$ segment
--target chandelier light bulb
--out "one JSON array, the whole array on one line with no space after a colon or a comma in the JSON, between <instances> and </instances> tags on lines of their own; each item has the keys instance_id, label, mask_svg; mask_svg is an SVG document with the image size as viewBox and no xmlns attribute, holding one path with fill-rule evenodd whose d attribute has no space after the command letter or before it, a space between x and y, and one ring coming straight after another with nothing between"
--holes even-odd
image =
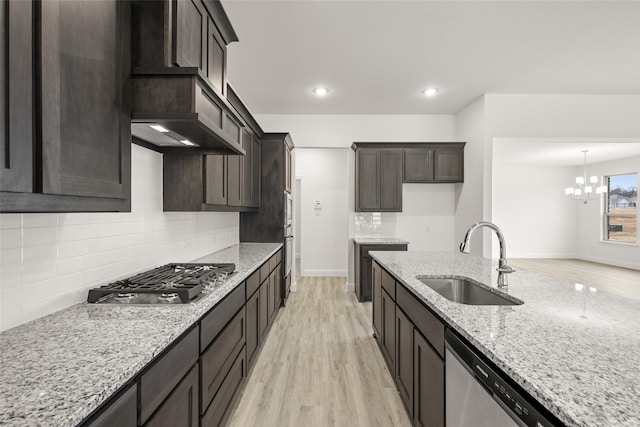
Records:
<instances>
[{"instance_id":1,"label":"chandelier light bulb","mask_svg":"<svg viewBox=\"0 0 640 427\"><path fill-rule=\"evenodd\" d=\"M597 184L598 182L598 177L596 176L591 176L590 179L590 183L593 184Z\"/></svg>"},{"instance_id":2,"label":"chandelier light bulb","mask_svg":"<svg viewBox=\"0 0 640 427\"><path fill-rule=\"evenodd\" d=\"M565 188L565 195L575 200L581 201L585 204L587 204L589 200L593 200L601 198L602 194L605 194L608 190L606 185L597 186L599 180L596 175L591 176L587 175L587 162L586 158L588 150L581 150L584 154L584 160L583 175L575 178L576 187L569 187ZM589 182L590 185L586 185L588 176Z\"/></svg>"},{"instance_id":3,"label":"chandelier light bulb","mask_svg":"<svg viewBox=\"0 0 640 427\"><path fill-rule=\"evenodd\" d=\"M584 178L582 177L576 177L577 178L575 180L576 184L580 185L584 185L585 181L584 183Z\"/></svg>"}]
</instances>

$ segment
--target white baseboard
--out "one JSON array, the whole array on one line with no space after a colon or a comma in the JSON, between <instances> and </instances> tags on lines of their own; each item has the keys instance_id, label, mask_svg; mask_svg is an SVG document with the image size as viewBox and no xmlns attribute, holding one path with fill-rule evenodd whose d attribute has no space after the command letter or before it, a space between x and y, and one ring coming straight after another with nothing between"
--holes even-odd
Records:
<instances>
[{"instance_id":1,"label":"white baseboard","mask_svg":"<svg viewBox=\"0 0 640 427\"><path fill-rule=\"evenodd\" d=\"M355 292L355 284L352 282L348 282L347 280L346 285L346 291L349 292Z\"/></svg>"},{"instance_id":2,"label":"white baseboard","mask_svg":"<svg viewBox=\"0 0 640 427\"><path fill-rule=\"evenodd\" d=\"M610 265L637 270L640 270L640 266L636 263L627 262L614 259L590 256L576 256L577 259L604 264Z\"/></svg>"},{"instance_id":3,"label":"white baseboard","mask_svg":"<svg viewBox=\"0 0 640 427\"><path fill-rule=\"evenodd\" d=\"M347 277L347 270L317 270L307 269L303 270L301 276L312 277Z\"/></svg>"}]
</instances>

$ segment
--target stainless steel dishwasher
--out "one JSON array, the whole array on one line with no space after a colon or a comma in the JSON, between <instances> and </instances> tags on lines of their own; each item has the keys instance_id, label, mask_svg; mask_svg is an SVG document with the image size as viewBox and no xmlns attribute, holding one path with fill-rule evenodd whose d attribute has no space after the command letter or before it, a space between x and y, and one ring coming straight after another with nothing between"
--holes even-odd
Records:
<instances>
[{"instance_id":1,"label":"stainless steel dishwasher","mask_svg":"<svg viewBox=\"0 0 640 427\"><path fill-rule=\"evenodd\" d=\"M446 370L445 384L446 394L446 427L500 427L523 426L542 427L563 425L556 421L550 421L551 416L542 414L543 410L521 391L518 391L504 380L478 353L448 329L445 336L446 342L445 354Z\"/></svg>"}]
</instances>

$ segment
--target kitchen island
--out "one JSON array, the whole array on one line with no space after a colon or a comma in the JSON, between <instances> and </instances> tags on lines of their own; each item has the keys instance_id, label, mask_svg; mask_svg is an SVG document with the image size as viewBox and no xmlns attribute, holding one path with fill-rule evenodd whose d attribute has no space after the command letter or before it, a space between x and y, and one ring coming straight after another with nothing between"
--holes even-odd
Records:
<instances>
[{"instance_id":1,"label":"kitchen island","mask_svg":"<svg viewBox=\"0 0 640 427\"><path fill-rule=\"evenodd\" d=\"M2 362L0 373L0 426L75 426L84 420L115 393L134 378L170 345L227 296L244 283L245 279L280 249L283 244L269 243L241 243L192 261L202 263L235 263L236 271L224 284L195 302L182 305L119 306L82 303L9 330L0 334L0 355Z\"/></svg>"},{"instance_id":2,"label":"kitchen island","mask_svg":"<svg viewBox=\"0 0 640 427\"><path fill-rule=\"evenodd\" d=\"M466 277L495 288L497 280L496 263L480 257L455 253L433 252L371 252L373 258L448 326L463 337L562 422L569 426L640 426L640 332L640 302L526 270L519 270L509 276L508 294L523 301L523 305L505 306L471 306L448 301L415 277Z\"/></svg>"}]
</instances>

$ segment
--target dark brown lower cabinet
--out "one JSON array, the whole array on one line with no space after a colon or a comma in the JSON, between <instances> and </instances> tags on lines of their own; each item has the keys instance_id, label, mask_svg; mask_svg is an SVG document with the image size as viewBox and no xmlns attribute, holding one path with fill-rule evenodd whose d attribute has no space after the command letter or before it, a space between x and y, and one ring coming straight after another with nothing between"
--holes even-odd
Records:
<instances>
[{"instance_id":1,"label":"dark brown lower cabinet","mask_svg":"<svg viewBox=\"0 0 640 427\"><path fill-rule=\"evenodd\" d=\"M382 315L382 344L381 348L391 373L395 373L395 354L396 350L395 329L395 302L387 292L382 288L381 297L382 305L381 309Z\"/></svg>"},{"instance_id":2,"label":"dark brown lower cabinet","mask_svg":"<svg viewBox=\"0 0 640 427\"><path fill-rule=\"evenodd\" d=\"M377 263L373 262L372 271L372 304L373 318L372 325L374 333L374 336L381 347L382 343L382 298L381 275L381 268Z\"/></svg>"},{"instance_id":3,"label":"dark brown lower cabinet","mask_svg":"<svg viewBox=\"0 0 640 427\"><path fill-rule=\"evenodd\" d=\"M199 400L198 393L198 363L192 367L192 368L153 415L145 425L145 427L198 427L199 416L198 415L198 404Z\"/></svg>"},{"instance_id":4,"label":"dark brown lower cabinet","mask_svg":"<svg viewBox=\"0 0 640 427\"><path fill-rule=\"evenodd\" d=\"M443 427L445 424L445 406L444 395L445 391L444 374L444 362L423 336L416 329L414 332L414 397L413 416L414 426L433 427Z\"/></svg>"},{"instance_id":5,"label":"dark brown lower cabinet","mask_svg":"<svg viewBox=\"0 0 640 427\"><path fill-rule=\"evenodd\" d=\"M259 299L259 333L261 338L261 342L264 342L268 330L269 322L269 292L270 288L268 284L269 282L267 279L261 286L259 290L260 294Z\"/></svg>"},{"instance_id":6,"label":"dark brown lower cabinet","mask_svg":"<svg viewBox=\"0 0 640 427\"><path fill-rule=\"evenodd\" d=\"M261 338L259 321L260 299L260 291L258 290L246 301L246 308L247 330L246 337L247 341L246 345L247 361L249 370L253 365L258 352L258 348L260 347L260 338Z\"/></svg>"},{"instance_id":7,"label":"dark brown lower cabinet","mask_svg":"<svg viewBox=\"0 0 640 427\"><path fill-rule=\"evenodd\" d=\"M396 328L396 355L395 359L396 363L395 380L401 398L410 415L413 413L414 371L414 325L400 308L396 308L396 318L395 322Z\"/></svg>"},{"instance_id":8,"label":"dark brown lower cabinet","mask_svg":"<svg viewBox=\"0 0 640 427\"><path fill-rule=\"evenodd\" d=\"M201 427L216 427L222 425L228 418L234 406L233 403L238 396L238 392L246 374L246 351L241 351L234 362L221 385L217 393L207 411L202 418L201 423Z\"/></svg>"},{"instance_id":9,"label":"dark brown lower cabinet","mask_svg":"<svg viewBox=\"0 0 640 427\"><path fill-rule=\"evenodd\" d=\"M114 426L125 427L137 427L137 388L135 383L134 383L111 399L102 410L88 420L84 425L86 427L110 427Z\"/></svg>"},{"instance_id":10,"label":"dark brown lower cabinet","mask_svg":"<svg viewBox=\"0 0 640 427\"><path fill-rule=\"evenodd\" d=\"M406 251L408 246L406 243L402 244L370 244L354 242L355 268L355 293L359 302L367 301L372 299L372 289L373 285L372 268L373 260L369 253L371 251Z\"/></svg>"}]
</instances>

